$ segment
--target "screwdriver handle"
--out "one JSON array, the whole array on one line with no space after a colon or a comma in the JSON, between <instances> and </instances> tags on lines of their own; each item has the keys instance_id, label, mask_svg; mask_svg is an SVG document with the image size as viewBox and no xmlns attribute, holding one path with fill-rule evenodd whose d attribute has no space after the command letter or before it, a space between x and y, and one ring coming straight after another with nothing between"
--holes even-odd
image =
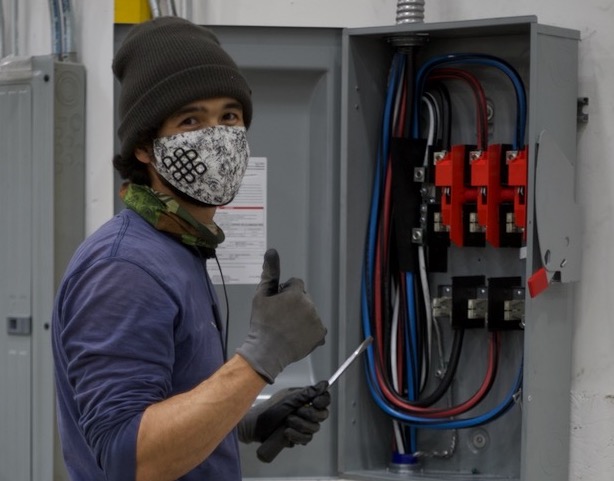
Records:
<instances>
[{"instance_id":1,"label":"screwdriver handle","mask_svg":"<svg viewBox=\"0 0 614 481\"><path fill-rule=\"evenodd\" d=\"M267 463L271 463L274 459L281 451L284 447L289 446L288 441L286 441L284 433L285 428L284 424L275 430L259 447L257 450L257 456L260 461Z\"/></svg>"}]
</instances>

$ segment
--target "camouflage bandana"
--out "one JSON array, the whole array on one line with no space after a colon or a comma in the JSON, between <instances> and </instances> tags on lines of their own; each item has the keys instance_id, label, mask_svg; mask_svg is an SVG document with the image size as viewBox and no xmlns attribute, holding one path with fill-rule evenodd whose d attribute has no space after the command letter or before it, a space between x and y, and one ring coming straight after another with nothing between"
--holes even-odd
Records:
<instances>
[{"instance_id":1,"label":"camouflage bandana","mask_svg":"<svg viewBox=\"0 0 614 481\"><path fill-rule=\"evenodd\" d=\"M204 248L206 257L213 257L215 249L225 238L223 231L217 226L217 234L213 233L210 229L196 220L183 208L177 202L173 197L155 191L148 186L130 183L125 183L120 190L120 196L128 208L134 211L142 217L156 229L173 235L186 245Z\"/></svg>"}]
</instances>

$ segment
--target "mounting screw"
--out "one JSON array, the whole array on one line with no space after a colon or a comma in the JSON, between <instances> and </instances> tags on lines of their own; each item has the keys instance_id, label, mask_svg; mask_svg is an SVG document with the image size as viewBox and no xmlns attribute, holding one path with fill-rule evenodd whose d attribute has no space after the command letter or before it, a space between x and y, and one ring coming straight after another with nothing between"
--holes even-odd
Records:
<instances>
[{"instance_id":1,"label":"mounting screw","mask_svg":"<svg viewBox=\"0 0 614 481\"><path fill-rule=\"evenodd\" d=\"M414 228L413 230L412 228L412 242L417 243L422 243L423 239L423 233L422 229L418 228Z\"/></svg>"},{"instance_id":2,"label":"mounting screw","mask_svg":"<svg viewBox=\"0 0 614 481\"><path fill-rule=\"evenodd\" d=\"M478 450L481 450L487 447L489 443L489 435L485 430L481 429L477 429L471 433L470 441L473 447Z\"/></svg>"},{"instance_id":3,"label":"mounting screw","mask_svg":"<svg viewBox=\"0 0 614 481\"><path fill-rule=\"evenodd\" d=\"M416 182L423 182L425 178L425 171L423 167L417 167L415 168L414 169L414 176L413 180Z\"/></svg>"},{"instance_id":4,"label":"mounting screw","mask_svg":"<svg viewBox=\"0 0 614 481\"><path fill-rule=\"evenodd\" d=\"M487 113L487 119L490 123L493 119L495 114L494 104L491 99L487 99L486 111Z\"/></svg>"}]
</instances>

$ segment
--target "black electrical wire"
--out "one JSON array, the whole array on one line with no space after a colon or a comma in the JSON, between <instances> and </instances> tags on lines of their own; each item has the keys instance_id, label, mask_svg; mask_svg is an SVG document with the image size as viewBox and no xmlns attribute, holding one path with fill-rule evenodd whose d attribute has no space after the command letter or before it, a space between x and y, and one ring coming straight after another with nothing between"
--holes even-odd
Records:
<instances>
[{"instance_id":1,"label":"black electrical wire","mask_svg":"<svg viewBox=\"0 0 614 481\"><path fill-rule=\"evenodd\" d=\"M405 55L406 59L405 68L405 79L406 95L405 104L406 102L405 118L403 124L403 138L411 138L413 102L420 99L413 99L414 85L414 75L416 60L416 53L414 48L409 47L409 51Z\"/></svg>"},{"instance_id":2,"label":"black electrical wire","mask_svg":"<svg viewBox=\"0 0 614 481\"><path fill-rule=\"evenodd\" d=\"M428 407L438 402L449 389L456 374L462 350L465 329L456 329L454 333L452 348L450 354L450 356L444 376L435 390L427 396L420 399L412 404L415 406L424 407Z\"/></svg>"},{"instance_id":3,"label":"black electrical wire","mask_svg":"<svg viewBox=\"0 0 614 481\"><path fill-rule=\"evenodd\" d=\"M223 349L224 357L225 361L229 360L227 356L228 351L229 333L230 328L229 313L229 300L225 281L220 262L216 254L215 253L214 257L219 270L223 288L225 303L226 318L225 323L225 332Z\"/></svg>"}]
</instances>

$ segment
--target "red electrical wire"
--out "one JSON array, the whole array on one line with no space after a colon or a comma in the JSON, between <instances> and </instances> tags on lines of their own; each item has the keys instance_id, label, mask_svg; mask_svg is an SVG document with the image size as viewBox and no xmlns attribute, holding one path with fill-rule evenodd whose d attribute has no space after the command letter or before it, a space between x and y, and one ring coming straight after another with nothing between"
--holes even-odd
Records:
<instances>
[{"instance_id":1,"label":"red electrical wire","mask_svg":"<svg viewBox=\"0 0 614 481\"><path fill-rule=\"evenodd\" d=\"M433 412L426 415L426 417L452 417L467 412L481 402L486 396L490 390L494 382L498 363L498 334L495 332L490 333L487 370L485 376L481 385L471 398L466 401L456 406L449 408L444 408L437 410L433 410Z\"/></svg>"},{"instance_id":2,"label":"red electrical wire","mask_svg":"<svg viewBox=\"0 0 614 481\"><path fill-rule=\"evenodd\" d=\"M442 418L456 416L472 409L484 399L493 385L496 374L498 359L498 334L494 332L490 334L487 369L482 383L476 392L467 400L462 403L452 407L444 408L429 408L414 406L401 399L390 390L382 375L382 365L376 362L376 372L378 383L383 394L389 402L411 414L419 415L431 418Z\"/></svg>"}]
</instances>

